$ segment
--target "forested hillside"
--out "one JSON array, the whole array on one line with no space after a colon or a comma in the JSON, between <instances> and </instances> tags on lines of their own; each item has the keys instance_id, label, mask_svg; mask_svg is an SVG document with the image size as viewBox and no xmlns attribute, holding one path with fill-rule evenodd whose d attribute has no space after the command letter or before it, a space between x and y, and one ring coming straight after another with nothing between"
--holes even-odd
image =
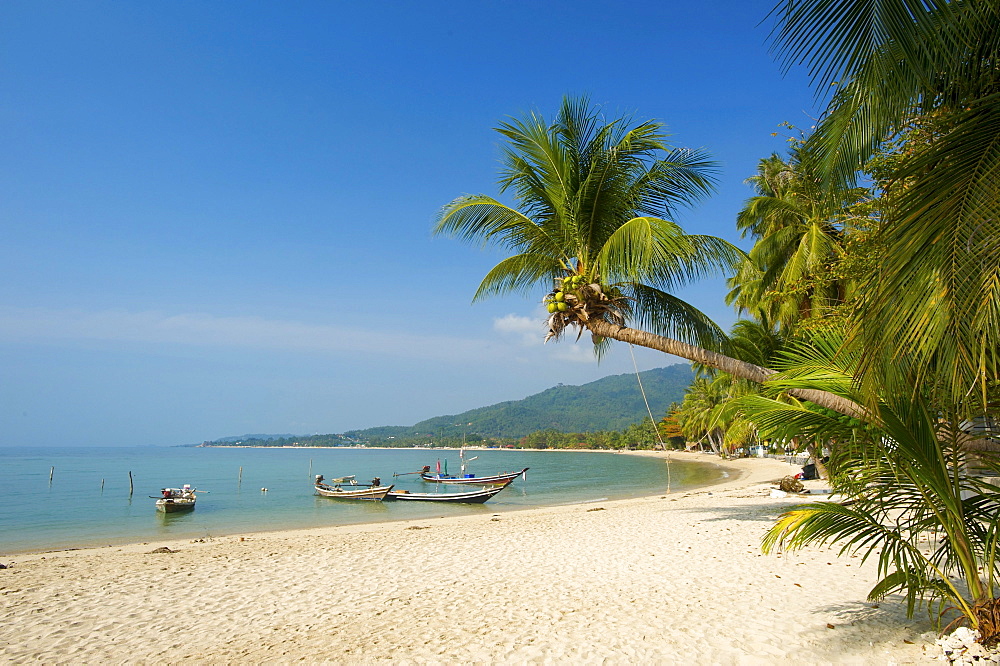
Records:
<instances>
[{"instance_id":1,"label":"forested hillside","mask_svg":"<svg viewBox=\"0 0 1000 666\"><path fill-rule=\"evenodd\" d=\"M434 417L411 426L386 426L326 435L247 435L204 442L202 446L349 446L359 444L382 446L407 446L420 445L457 446L466 441L471 444L489 441L493 444L510 443L533 447L574 446L584 444L594 447L634 446L641 439L650 445L656 440L635 374L610 376L581 386L560 385L521 400L504 402L458 414ZM682 400L685 390L693 379L693 372L686 363L639 373L654 418L658 421L663 418L671 404Z\"/></svg>"},{"instance_id":2,"label":"forested hillside","mask_svg":"<svg viewBox=\"0 0 1000 666\"><path fill-rule=\"evenodd\" d=\"M423 435L430 439L460 437L465 433L488 437L520 438L537 431L548 430L569 433L622 430L635 423L649 418L635 374L612 375L581 386L559 385L521 400L504 402L458 414L433 417L409 427L387 426L347 432L344 436L360 440L384 439L388 437L407 438ZM693 372L686 363L640 372L641 382L656 420L662 419L671 403L682 401L685 390L693 379Z\"/></svg>"}]
</instances>

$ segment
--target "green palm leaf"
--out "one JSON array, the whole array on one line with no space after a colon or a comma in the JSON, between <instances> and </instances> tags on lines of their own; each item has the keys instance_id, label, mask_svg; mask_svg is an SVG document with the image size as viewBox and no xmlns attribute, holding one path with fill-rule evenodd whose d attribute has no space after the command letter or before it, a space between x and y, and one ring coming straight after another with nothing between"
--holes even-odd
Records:
<instances>
[{"instance_id":1,"label":"green palm leaf","mask_svg":"<svg viewBox=\"0 0 1000 666\"><path fill-rule=\"evenodd\" d=\"M890 202L878 237L885 256L862 304L856 338L865 347L863 385L872 400L881 386L894 380L881 371L901 359L913 357L921 366L915 381L932 379L956 401L962 400L972 412L984 406L988 383L997 373L995 341L1000 330L1000 227L1000 195L996 186L1000 160L1000 68L1000 4L992 0L867 0L859 3L828 0L789 0L778 5L772 14L780 21L773 41L787 67L800 62L809 66L821 98L833 89L829 106L809 143L829 189L849 182L886 141L902 137L907 141L898 166L886 179ZM913 125L931 130L929 134L913 133Z\"/></svg>"},{"instance_id":2,"label":"green palm leaf","mask_svg":"<svg viewBox=\"0 0 1000 666\"><path fill-rule=\"evenodd\" d=\"M842 552L877 558L880 578L869 595L874 600L899 591L905 595L910 613L919 605L944 601L961 609L975 627L978 621L973 609L976 602L996 594L1000 573L996 558L1000 489L969 474L968 454L959 411L945 402L936 402L932 387L911 383L920 365L903 360L891 370L896 380L882 387L877 404L858 419L847 419L806 403L786 404L762 395L746 397L733 401L763 436L786 440L794 438L831 449L832 481L842 501L813 503L786 513L764 538L764 549L838 544ZM782 352L781 371L765 383L770 392L814 387L854 399L859 391L855 378L860 354L844 346L842 336L827 332ZM983 453L982 465L1000 467L997 455ZM911 382L905 391L896 390L908 376ZM927 535L940 535L928 541Z\"/></svg>"},{"instance_id":3,"label":"green palm leaf","mask_svg":"<svg viewBox=\"0 0 1000 666\"><path fill-rule=\"evenodd\" d=\"M485 276L474 296L473 302L489 297L514 292L528 293L541 282L553 279L562 272L563 264L545 255L528 253L513 256L502 260Z\"/></svg>"}]
</instances>

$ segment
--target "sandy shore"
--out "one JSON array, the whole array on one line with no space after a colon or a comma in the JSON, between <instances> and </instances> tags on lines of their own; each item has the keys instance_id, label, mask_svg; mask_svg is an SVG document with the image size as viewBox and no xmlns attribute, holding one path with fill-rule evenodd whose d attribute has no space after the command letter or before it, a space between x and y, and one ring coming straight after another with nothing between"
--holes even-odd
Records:
<instances>
[{"instance_id":1,"label":"sandy shore","mask_svg":"<svg viewBox=\"0 0 1000 666\"><path fill-rule=\"evenodd\" d=\"M934 653L926 616L907 620L901 603L866 604L865 595L875 580L874 565L823 550L764 556L758 548L763 533L780 512L800 498L770 498L771 482L790 472L788 465L772 460L751 459L724 463L731 477L726 483L701 490L647 498L473 516L235 536L195 542L179 541L18 556L0 575L0 663L279 663L295 661L341 663L564 663L771 664L790 660L798 664L878 664L928 662ZM161 545L178 552L152 553Z\"/></svg>"}]
</instances>

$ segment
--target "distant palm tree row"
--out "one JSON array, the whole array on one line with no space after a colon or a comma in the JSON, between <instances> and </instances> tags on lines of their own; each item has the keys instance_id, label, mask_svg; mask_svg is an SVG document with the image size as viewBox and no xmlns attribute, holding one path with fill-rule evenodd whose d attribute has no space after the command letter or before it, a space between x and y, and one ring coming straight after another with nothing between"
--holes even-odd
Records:
<instances>
[{"instance_id":1,"label":"distant palm tree row","mask_svg":"<svg viewBox=\"0 0 1000 666\"><path fill-rule=\"evenodd\" d=\"M789 154L766 157L749 181L755 192L734 222L754 246L747 254L720 238L687 233L674 222L678 208L696 203L712 191L715 164L702 152L669 147L660 122L605 117L585 99L565 99L551 122L534 113L498 125L505 140L499 191L512 205L486 195L463 195L442 208L435 231L506 249L510 255L488 272L473 297L540 290L548 311L548 339L588 332L599 357L616 340L687 358L703 372L672 417L686 437L724 451L758 442L808 449L818 461L828 459L830 481L843 501L808 504L784 515L769 533L764 549L829 543L878 559L880 577L871 599L902 592L911 612L922 603L944 601L991 644L1000 639L1000 489L984 475L1000 473L1000 460L991 430L997 405L997 344L1000 322L1000 8L998 0L864 0L852 3L788 0L776 8L775 46L787 65L806 63L830 104L811 136L792 137ZM698 309L673 295L678 288L713 272L729 277L728 302L746 317L726 334Z\"/></svg>"}]
</instances>

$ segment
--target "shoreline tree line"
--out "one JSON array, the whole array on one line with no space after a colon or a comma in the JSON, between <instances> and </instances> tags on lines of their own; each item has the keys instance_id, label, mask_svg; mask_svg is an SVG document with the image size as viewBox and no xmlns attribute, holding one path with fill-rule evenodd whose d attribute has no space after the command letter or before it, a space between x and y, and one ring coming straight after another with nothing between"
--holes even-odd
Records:
<instances>
[{"instance_id":1,"label":"shoreline tree line","mask_svg":"<svg viewBox=\"0 0 1000 666\"><path fill-rule=\"evenodd\" d=\"M609 450L654 450L660 448L661 439L651 423L647 420L633 424L622 430L602 430L589 432L567 433L552 429L539 430L522 437L494 437L471 433L463 435L438 437L426 435L357 438L336 434L233 440L205 441L200 446L209 447L347 447L358 446L388 448L459 448L463 446L514 449L586 449ZM664 443L671 448L684 448L675 435L673 440L662 439Z\"/></svg>"}]
</instances>

